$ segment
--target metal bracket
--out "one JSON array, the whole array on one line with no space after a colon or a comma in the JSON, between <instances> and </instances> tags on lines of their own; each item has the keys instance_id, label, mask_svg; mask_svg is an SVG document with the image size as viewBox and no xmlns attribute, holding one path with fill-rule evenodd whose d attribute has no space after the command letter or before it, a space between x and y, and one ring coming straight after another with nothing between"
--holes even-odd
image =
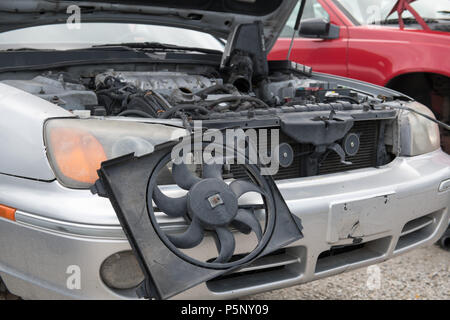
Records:
<instances>
[{"instance_id":1,"label":"metal bracket","mask_svg":"<svg viewBox=\"0 0 450 320\"><path fill-rule=\"evenodd\" d=\"M335 143L333 143L326 148L333 151L340 157L340 162L343 164L347 165L351 165L353 163L345 160L345 152L339 144Z\"/></svg>"}]
</instances>

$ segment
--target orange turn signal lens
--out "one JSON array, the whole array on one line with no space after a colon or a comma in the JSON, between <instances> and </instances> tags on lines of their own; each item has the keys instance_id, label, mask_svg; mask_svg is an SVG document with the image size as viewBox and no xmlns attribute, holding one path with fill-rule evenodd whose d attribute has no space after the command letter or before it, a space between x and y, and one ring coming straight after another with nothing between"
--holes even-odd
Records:
<instances>
[{"instance_id":1,"label":"orange turn signal lens","mask_svg":"<svg viewBox=\"0 0 450 320\"><path fill-rule=\"evenodd\" d=\"M3 218L10 220L15 221L15 215L16 209L6 206L0 204L0 217Z\"/></svg>"},{"instance_id":2,"label":"orange turn signal lens","mask_svg":"<svg viewBox=\"0 0 450 320\"><path fill-rule=\"evenodd\" d=\"M76 128L71 128L55 127L50 130L49 141L53 159L60 172L66 177L76 181L89 184L93 184L98 178L97 171L100 167L101 163L107 159L104 149L100 142L91 134L87 131Z\"/></svg>"}]
</instances>

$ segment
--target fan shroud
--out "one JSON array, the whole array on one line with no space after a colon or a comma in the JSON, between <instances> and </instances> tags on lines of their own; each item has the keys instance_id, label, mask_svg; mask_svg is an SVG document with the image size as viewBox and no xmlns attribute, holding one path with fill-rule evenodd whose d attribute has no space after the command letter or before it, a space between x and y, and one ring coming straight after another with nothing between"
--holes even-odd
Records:
<instances>
[{"instance_id":1,"label":"fan shroud","mask_svg":"<svg viewBox=\"0 0 450 320\"><path fill-rule=\"evenodd\" d=\"M257 259L289 245L303 238L301 220L291 213L275 183L271 176L259 176L259 169L253 165L247 166L250 175L262 178L260 185L266 193L265 201L269 211L266 230L262 238L262 242L249 254L236 262L222 263L217 264L193 260L181 254L180 250L172 246L159 227L153 210L148 205L148 190L156 182L155 173L167 162L171 152L177 145L176 141L156 146L153 153L137 157L131 154L103 162L98 172L99 180L92 186L91 191L99 196L109 198L127 238L145 275L145 280L136 290L139 297L158 299L168 299L191 288L204 282L228 273L250 264Z\"/></svg>"}]
</instances>

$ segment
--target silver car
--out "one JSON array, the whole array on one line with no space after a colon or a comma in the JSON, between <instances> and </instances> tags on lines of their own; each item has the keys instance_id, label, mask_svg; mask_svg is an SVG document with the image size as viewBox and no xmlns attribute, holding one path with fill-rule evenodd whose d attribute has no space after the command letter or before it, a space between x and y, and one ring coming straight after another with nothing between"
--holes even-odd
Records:
<instances>
[{"instance_id":1,"label":"silver car","mask_svg":"<svg viewBox=\"0 0 450 320\"><path fill-rule=\"evenodd\" d=\"M125 1L84 1L9 0L0 2L0 278L9 292L26 299L228 299L307 282L380 262L439 239L449 224L450 190L450 156L441 151L438 126L449 126L436 120L428 108L395 91L354 80L314 72L308 67L287 60L267 62L267 55L298 1L203 1L192 4L175 0L170 5L129 4ZM326 41L339 35L339 27L323 20L301 22L300 13L294 30L303 36Z\"/></svg>"}]
</instances>

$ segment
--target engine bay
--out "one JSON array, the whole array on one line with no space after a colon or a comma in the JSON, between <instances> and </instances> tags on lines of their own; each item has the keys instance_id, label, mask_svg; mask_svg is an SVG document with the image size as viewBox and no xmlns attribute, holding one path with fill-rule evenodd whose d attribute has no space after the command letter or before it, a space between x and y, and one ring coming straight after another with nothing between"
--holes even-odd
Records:
<instances>
[{"instance_id":1,"label":"engine bay","mask_svg":"<svg viewBox=\"0 0 450 320\"><path fill-rule=\"evenodd\" d=\"M211 120L250 117L257 115L275 115L281 112L313 111L368 110L377 104L386 101L387 97L377 97L344 85L345 79L333 81L312 78L312 68L287 60L268 61L263 36L263 26L259 23L241 24L226 44L223 52L193 48L193 49L148 43L143 43L139 48L131 44L126 44L101 48L94 47L80 52L74 51L67 54L62 51L51 51L43 54L28 51L27 56L31 64L30 68L34 68L40 57L49 61L53 59L53 65L66 65L66 68L39 68L47 71L29 76L23 75L23 68L20 78L9 78L7 74L0 74L0 83L7 84L38 96L78 115L91 116L124 116L167 119L174 118L182 119L186 127L190 120ZM70 60L71 56L98 61L102 57L107 60L115 61L119 55L126 65L100 64L88 67L87 60L82 68ZM130 64L132 61L145 61L146 67ZM17 70L17 67L9 68L5 66L3 70Z\"/></svg>"},{"instance_id":2,"label":"engine bay","mask_svg":"<svg viewBox=\"0 0 450 320\"><path fill-rule=\"evenodd\" d=\"M370 100L370 96L362 94L332 82L312 80L305 74L296 70L306 68L301 65L283 60L284 70L274 70L258 88L250 88L250 81L233 74L227 77L219 74L215 76L173 71L122 71L108 70L97 73L91 77L78 77L66 72L47 72L27 80L7 79L0 82L28 92L70 111L80 110L89 111L91 116L129 116L155 118L179 118L181 113L193 119L216 119L219 114L252 110L262 110L274 112L273 108L287 107L297 105L314 105L339 102L347 104L359 104ZM292 73L293 69L297 74Z\"/></svg>"},{"instance_id":3,"label":"engine bay","mask_svg":"<svg viewBox=\"0 0 450 320\"><path fill-rule=\"evenodd\" d=\"M36 75L29 79L5 79L0 82L28 92L63 108L82 118L92 117L96 118L125 117L148 119L181 120L185 128L193 132L194 120L202 120L203 127L220 129L231 128L254 129L281 128L280 145L289 151L286 160L287 165L280 168L274 178L279 179L304 177L383 165L389 163L395 156L391 143L385 141L386 132L392 129L392 121L396 115L396 111L374 108L390 98L377 97L334 82L311 77L311 71L308 67L289 61L269 61L267 75L255 83L253 74L247 74L252 65L249 60L247 65L222 69L206 66L197 68L178 66L172 69L154 68L150 71L138 70L128 67L109 68L52 70ZM229 177L239 178L242 174L237 166L231 165L227 170ZM358 146L354 151L349 145Z\"/></svg>"}]
</instances>

